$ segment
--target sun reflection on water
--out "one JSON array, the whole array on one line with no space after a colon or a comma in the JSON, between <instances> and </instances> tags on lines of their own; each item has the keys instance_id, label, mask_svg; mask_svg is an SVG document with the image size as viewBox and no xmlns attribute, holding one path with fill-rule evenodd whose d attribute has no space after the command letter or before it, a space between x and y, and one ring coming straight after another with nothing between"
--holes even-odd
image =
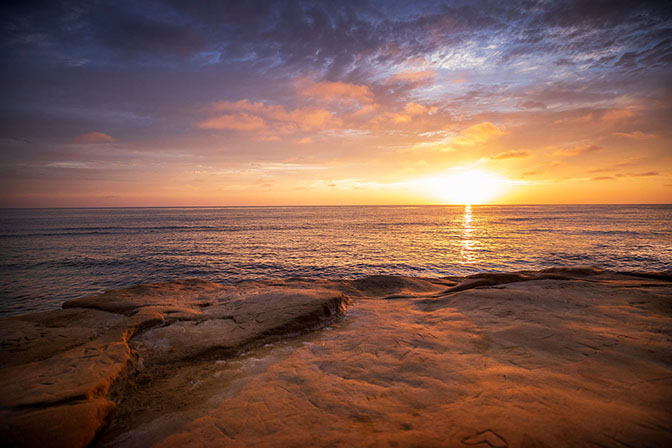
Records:
<instances>
[{"instance_id":1,"label":"sun reflection on water","mask_svg":"<svg viewBox=\"0 0 672 448\"><path fill-rule=\"evenodd\" d=\"M472 224L472 209L471 205L466 205L464 210L460 252L461 262L466 263L470 263L475 261L475 241L473 238L473 234L474 228Z\"/></svg>"}]
</instances>

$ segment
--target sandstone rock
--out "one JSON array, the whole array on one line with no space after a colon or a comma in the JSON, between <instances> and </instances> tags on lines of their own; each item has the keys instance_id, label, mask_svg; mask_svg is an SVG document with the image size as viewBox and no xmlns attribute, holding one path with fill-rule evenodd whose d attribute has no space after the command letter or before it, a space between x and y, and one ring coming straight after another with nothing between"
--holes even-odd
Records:
<instances>
[{"instance_id":1,"label":"sandstone rock","mask_svg":"<svg viewBox=\"0 0 672 448\"><path fill-rule=\"evenodd\" d=\"M338 291L317 289L312 291L280 288L276 291L223 300L205 309L201 315L149 330L137 339L138 347L143 358L152 364L167 363L209 354L233 355L251 343L289 334L300 333L321 325L344 312L347 298Z\"/></svg>"},{"instance_id":2,"label":"sandstone rock","mask_svg":"<svg viewBox=\"0 0 672 448\"><path fill-rule=\"evenodd\" d=\"M182 308L189 308L196 307L203 301L207 302L213 294L222 290L222 286L206 281L198 279L186 279L171 282L146 284L118 290L109 291L100 295L71 300L64 303L62 308L92 308L110 312L131 314L140 308L152 306Z\"/></svg>"},{"instance_id":3,"label":"sandstone rock","mask_svg":"<svg viewBox=\"0 0 672 448\"><path fill-rule=\"evenodd\" d=\"M14 366L0 370L0 406L4 408L18 408L51 405L65 402L105 397L112 386L126 375L132 366L133 357L128 345L123 341L109 343L93 341L55 355L45 360Z\"/></svg>"},{"instance_id":4,"label":"sandstone rock","mask_svg":"<svg viewBox=\"0 0 672 448\"><path fill-rule=\"evenodd\" d=\"M21 315L0 319L0 365L4 368L19 364L40 361L93 339L102 334L109 328L119 323L125 317L115 314L96 310L80 309L69 309Z\"/></svg>"},{"instance_id":5,"label":"sandstone rock","mask_svg":"<svg viewBox=\"0 0 672 448\"><path fill-rule=\"evenodd\" d=\"M441 291L444 287L442 284L426 279L398 276L384 275L375 275L356 280L350 282L351 285L362 294L366 296L378 297L387 296L392 294L399 295L406 294Z\"/></svg>"},{"instance_id":6,"label":"sandstone rock","mask_svg":"<svg viewBox=\"0 0 672 448\"><path fill-rule=\"evenodd\" d=\"M124 389L140 365L150 370L158 364L213 353L233 355L250 344L305 331L328 322L344 312L347 299L340 291L320 289L293 289L279 285L249 284L239 288L227 288L201 280L182 280L161 284L149 284L66 302L63 310L4 318L0 331L0 358L3 362L0 371L0 406L3 410L2 441L19 446L86 446L106 423L116 400L121 398ZM136 346L140 348L142 359L138 360Z\"/></svg>"},{"instance_id":7,"label":"sandstone rock","mask_svg":"<svg viewBox=\"0 0 672 448\"><path fill-rule=\"evenodd\" d=\"M451 282L423 279L418 288L404 279L379 278L358 282L363 287L349 309L348 318L332 324L327 331L310 333L289 341L257 348L235 358L213 359L180 364L159 380L147 382L142 391L142 412L137 401L121 405L124 425L112 426L100 439L100 446L200 447L235 446L335 446L460 447L568 446L643 447L669 445L672 435L669 429L672 377L671 343L672 317L672 283L591 270L579 272L516 273L478 276L467 280L490 280L493 284L450 291ZM164 399L172 396L180 404L172 406Z\"/></svg>"},{"instance_id":8,"label":"sandstone rock","mask_svg":"<svg viewBox=\"0 0 672 448\"><path fill-rule=\"evenodd\" d=\"M84 447L91 443L100 429L104 427L114 407L114 403L104 399L95 399L42 409L11 413L3 417L3 424L0 428L0 436L3 446L63 448Z\"/></svg>"},{"instance_id":9,"label":"sandstone rock","mask_svg":"<svg viewBox=\"0 0 672 448\"><path fill-rule=\"evenodd\" d=\"M242 282L228 287L194 279L146 285L67 302L64 310L5 318L0 329L0 443L12 446L147 446L163 447L244 446L608 446L667 446L672 438L668 425L672 395L672 284L664 274L629 275L588 268L555 268L537 272L489 273L460 278L432 279L378 276L351 281L296 279ZM333 319L343 313L349 296L353 299L347 319Z\"/></svg>"}]
</instances>

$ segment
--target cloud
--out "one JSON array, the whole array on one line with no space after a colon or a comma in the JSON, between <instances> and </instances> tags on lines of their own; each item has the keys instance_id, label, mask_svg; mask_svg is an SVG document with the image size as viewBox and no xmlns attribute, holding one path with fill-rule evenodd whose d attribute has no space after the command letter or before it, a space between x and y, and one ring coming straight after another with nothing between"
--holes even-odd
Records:
<instances>
[{"instance_id":1,"label":"cloud","mask_svg":"<svg viewBox=\"0 0 672 448\"><path fill-rule=\"evenodd\" d=\"M318 162L347 160L368 176L397 172L398 165L413 166L414 157L424 158L427 165L468 162L473 145L492 143L495 148L477 154L505 154L509 148L524 148L537 158L546 147L548 170L554 159L564 160L561 175L614 176L620 171L584 175L584 171L636 155L648 159L622 171L639 173L668 163L672 40L669 35L672 12L671 2L583 1L513 1L474 0L399 2L344 0L223 2L166 0L112 3L54 0L47 2L7 2L1 16L4 97L1 130L5 139L30 138L31 144L4 143L3 163L26 179L41 173L19 167L42 166L47 162L92 161L104 156L110 168L96 179L137 176L130 169L153 157L160 157L163 177L191 163L219 164L220 159L279 161L314 157ZM45 155L52 145L89 130L112 130L127 152L91 151L89 146L65 145L77 155ZM613 150L591 155L575 146L591 143L606 145L613 141ZM214 99L234 99L204 111L196 108ZM490 123L494 129L461 129L479 123ZM58 182L46 180L41 184L49 195ZM311 150L295 142L312 137ZM574 163L582 153L592 166ZM652 180L627 176L623 181ZM508 133L500 143L497 131ZM437 106L436 114L425 110Z\"/></svg>"},{"instance_id":2,"label":"cloud","mask_svg":"<svg viewBox=\"0 0 672 448\"><path fill-rule=\"evenodd\" d=\"M84 144L94 144L114 142L114 138L107 134L100 132L90 132L78 136L73 140L77 143Z\"/></svg>"},{"instance_id":3,"label":"cloud","mask_svg":"<svg viewBox=\"0 0 672 448\"><path fill-rule=\"evenodd\" d=\"M660 31L658 39L664 43L671 9L662 2L587 2L576 0L565 2L514 2L498 3L487 0L448 3L425 1L406 6L403 2L385 2L384 9L375 3L347 0L338 3L322 0L307 2L257 0L219 7L207 0L182 1L170 0L153 3L136 3L114 7L106 2L72 2L54 0L6 7L3 28L14 41L39 41L35 29L51 47L96 45L102 52L121 49L151 56L162 54L192 54L205 50L216 50L222 53L221 61L268 62L282 60L285 67L322 70L333 75L345 75L365 64L400 63L409 79L415 70L404 67L414 56L439 53L464 42L471 42L496 54L506 63L515 56L551 56L573 62L577 54L581 61L610 57L611 66L627 71L657 61L666 55L667 46L640 45L647 33ZM499 44L493 52L486 46L493 40ZM614 55L605 51L617 45L619 51ZM614 61L625 59L629 64L616 65ZM260 64L260 70L267 69L270 64ZM420 73L433 70L422 66Z\"/></svg>"},{"instance_id":4,"label":"cloud","mask_svg":"<svg viewBox=\"0 0 672 448\"><path fill-rule=\"evenodd\" d=\"M593 122L594 118L592 113L588 113L588 114L576 117L571 117L559 119L553 122L553 124L558 125L580 125L589 123Z\"/></svg>"},{"instance_id":5,"label":"cloud","mask_svg":"<svg viewBox=\"0 0 672 448\"><path fill-rule=\"evenodd\" d=\"M228 112L224 114L220 113L198 123L198 127L203 129L232 130L242 132L268 130L274 133L286 133L320 131L340 128L342 124L341 120L333 116L329 111L319 108L307 107L290 110L281 105L267 105L261 102L253 102L246 99L236 102L226 101L215 103L210 107L213 112Z\"/></svg>"},{"instance_id":6,"label":"cloud","mask_svg":"<svg viewBox=\"0 0 672 448\"><path fill-rule=\"evenodd\" d=\"M594 181L600 181L609 180L613 180L614 178L610 176L597 176L599 177L594 177L589 180Z\"/></svg>"},{"instance_id":7,"label":"cloud","mask_svg":"<svg viewBox=\"0 0 672 448\"><path fill-rule=\"evenodd\" d=\"M499 160L515 158L524 158L529 157L529 153L525 151L520 151L510 150L512 151L508 151L502 152L490 157L491 159L495 160Z\"/></svg>"},{"instance_id":8,"label":"cloud","mask_svg":"<svg viewBox=\"0 0 672 448\"><path fill-rule=\"evenodd\" d=\"M223 130L248 131L255 131L265 129L267 125L266 121L258 116L247 114L249 113L242 113L238 114L224 114L201 122L197 125L202 129Z\"/></svg>"},{"instance_id":9,"label":"cloud","mask_svg":"<svg viewBox=\"0 0 672 448\"><path fill-rule=\"evenodd\" d=\"M404 148L399 151L405 153L424 150L428 151L449 152L455 151L455 149L450 146L450 138L443 138L438 140L428 141L422 141L414 144L409 148Z\"/></svg>"},{"instance_id":10,"label":"cloud","mask_svg":"<svg viewBox=\"0 0 672 448\"><path fill-rule=\"evenodd\" d=\"M409 102L404 107L403 112L384 112L370 120L369 125L374 128L379 128L390 124L395 125L399 125L411 123L414 119L435 113L438 109L434 106L426 106L413 102Z\"/></svg>"},{"instance_id":11,"label":"cloud","mask_svg":"<svg viewBox=\"0 0 672 448\"><path fill-rule=\"evenodd\" d=\"M460 135L454 138L452 142L459 145L471 146L488 141L504 134L502 130L490 122L483 122L469 127L461 131Z\"/></svg>"},{"instance_id":12,"label":"cloud","mask_svg":"<svg viewBox=\"0 0 672 448\"><path fill-rule=\"evenodd\" d=\"M658 172L648 171L650 172L645 172L634 174L633 174L630 176L637 177L647 177L658 176L661 174Z\"/></svg>"},{"instance_id":13,"label":"cloud","mask_svg":"<svg viewBox=\"0 0 672 448\"><path fill-rule=\"evenodd\" d=\"M621 132L617 132L612 135L616 136L631 139L639 140L648 139L656 137L654 134L647 134L637 130L629 133Z\"/></svg>"},{"instance_id":14,"label":"cloud","mask_svg":"<svg viewBox=\"0 0 672 448\"><path fill-rule=\"evenodd\" d=\"M396 83L398 82L418 85L431 83L437 75L436 71L432 69L424 70L418 70L406 69L408 70L403 70L389 77L386 81L388 83Z\"/></svg>"},{"instance_id":15,"label":"cloud","mask_svg":"<svg viewBox=\"0 0 672 448\"><path fill-rule=\"evenodd\" d=\"M419 104L412 102L405 104L404 111L405 113L411 116L415 116L433 113L438 109L435 107L429 107Z\"/></svg>"},{"instance_id":16,"label":"cloud","mask_svg":"<svg viewBox=\"0 0 672 448\"><path fill-rule=\"evenodd\" d=\"M324 81L316 83L304 81L299 81L300 87L300 93L303 95L318 98L329 101L337 100L349 102L356 102L360 104L368 104L373 102L373 94L368 86L347 83L338 81L336 82Z\"/></svg>"},{"instance_id":17,"label":"cloud","mask_svg":"<svg viewBox=\"0 0 672 448\"><path fill-rule=\"evenodd\" d=\"M199 51L205 47L206 42L204 37L198 33L198 29L181 24L159 21L152 15L145 16L128 14L127 10L120 8L102 8L97 18L99 27L98 34L99 41L106 47L121 50L127 54L158 54L182 56L189 56Z\"/></svg>"},{"instance_id":18,"label":"cloud","mask_svg":"<svg viewBox=\"0 0 672 448\"><path fill-rule=\"evenodd\" d=\"M262 135L257 138L258 141L266 142L270 142L279 141L280 139L280 137L276 135Z\"/></svg>"},{"instance_id":19,"label":"cloud","mask_svg":"<svg viewBox=\"0 0 672 448\"><path fill-rule=\"evenodd\" d=\"M545 103L538 101L533 101L529 100L519 104L519 108L520 107L524 109L546 109L547 107Z\"/></svg>"},{"instance_id":20,"label":"cloud","mask_svg":"<svg viewBox=\"0 0 672 448\"><path fill-rule=\"evenodd\" d=\"M585 145L583 146L577 146L572 148L560 149L553 152L554 155L569 157L581 156L585 154L592 153L603 150L602 146L592 145Z\"/></svg>"},{"instance_id":21,"label":"cloud","mask_svg":"<svg viewBox=\"0 0 672 448\"><path fill-rule=\"evenodd\" d=\"M607 121L618 121L626 119L631 118L636 115L635 111L631 109L612 109L614 110L609 110L602 115L602 120Z\"/></svg>"}]
</instances>

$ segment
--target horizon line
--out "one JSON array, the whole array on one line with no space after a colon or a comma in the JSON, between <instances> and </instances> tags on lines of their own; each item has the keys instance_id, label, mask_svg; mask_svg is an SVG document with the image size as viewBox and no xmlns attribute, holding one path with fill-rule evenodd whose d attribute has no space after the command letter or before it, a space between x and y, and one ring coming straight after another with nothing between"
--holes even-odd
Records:
<instances>
[{"instance_id":1,"label":"horizon line","mask_svg":"<svg viewBox=\"0 0 672 448\"><path fill-rule=\"evenodd\" d=\"M29 210L50 209L54 210L79 209L176 209L191 208L195 209L220 208L296 208L303 207L307 208L338 207L455 207L478 206L496 207L499 206L606 206L610 205L633 206L655 206L672 205L672 201L667 203L495 203L473 204L330 204L294 205L290 204L276 205L178 205L156 206L68 206L56 207L52 206L36 207L6 207L0 206L0 210Z\"/></svg>"}]
</instances>

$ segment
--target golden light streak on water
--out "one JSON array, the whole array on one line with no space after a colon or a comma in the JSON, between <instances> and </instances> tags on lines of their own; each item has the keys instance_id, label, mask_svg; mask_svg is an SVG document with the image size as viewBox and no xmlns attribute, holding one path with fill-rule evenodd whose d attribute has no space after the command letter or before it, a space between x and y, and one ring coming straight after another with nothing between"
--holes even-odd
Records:
<instances>
[{"instance_id":1,"label":"golden light streak on water","mask_svg":"<svg viewBox=\"0 0 672 448\"><path fill-rule=\"evenodd\" d=\"M462 222L463 222L460 254L462 263L469 263L474 261L475 240L473 238L474 228L472 224L472 209L471 205L465 205L464 212Z\"/></svg>"}]
</instances>

